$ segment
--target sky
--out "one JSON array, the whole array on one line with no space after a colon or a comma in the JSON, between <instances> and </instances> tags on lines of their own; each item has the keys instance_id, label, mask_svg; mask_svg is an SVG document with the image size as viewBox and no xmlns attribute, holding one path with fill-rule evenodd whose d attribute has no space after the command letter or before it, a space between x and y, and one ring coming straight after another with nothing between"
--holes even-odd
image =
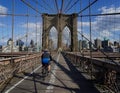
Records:
<instances>
[{"instance_id":1,"label":"sky","mask_svg":"<svg viewBox=\"0 0 120 93\"><path fill-rule=\"evenodd\" d=\"M65 14L79 13L78 22L77 20L78 37L79 41L81 39L81 35L78 33L83 33L83 35L89 39L90 37L90 30L92 34L91 36L93 40L97 38L102 39L108 39L111 41L120 41L120 15L116 15L98 16L93 16L89 17L84 15L89 15L89 14L93 15L111 13L120 13L120 0L98 0L89 8L80 13L79 12L84 9L89 5L89 0L23 0L0 0L0 45L6 45L7 40L12 37L12 30L14 34L13 35L14 41L20 39L27 43L25 44L29 44L29 43L32 38L33 40L41 45L42 39L42 19L41 14L44 13L53 14L57 14L62 8L62 13ZM66 43L70 43L69 37L70 38L71 37L69 34L69 28L66 27L63 32L63 42ZM53 26L50 31L50 36L56 44L57 42L57 32L55 28ZM13 10L15 15L13 18L10 14L13 14ZM90 4L91 3L96 0L90 0ZM81 19L80 15L84 16ZM32 7L28 7L28 5L30 6ZM63 3L61 2L64 1ZM25 16L28 15L30 16ZM90 27L91 24L91 29ZM27 36L25 35L28 34ZM14 5L14 9L13 7ZM90 8L90 12L89 10ZM82 20L82 24L81 22Z\"/></svg>"}]
</instances>

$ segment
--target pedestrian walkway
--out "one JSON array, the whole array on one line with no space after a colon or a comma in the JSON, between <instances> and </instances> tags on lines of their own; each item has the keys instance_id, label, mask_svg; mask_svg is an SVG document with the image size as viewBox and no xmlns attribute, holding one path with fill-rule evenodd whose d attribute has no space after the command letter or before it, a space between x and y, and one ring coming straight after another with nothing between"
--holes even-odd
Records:
<instances>
[{"instance_id":1,"label":"pedestrian walkway","mask_svg":"<svg viewBox=\"0 0 120 93\"><path fill-rule=\"evenodd\" d=\"M74 64L70 64L72 63L68 61L70 60L68 60L61 55L60 56L58 63L56 60L55 63L57 67L55 69L55 73L56 74L52 73L54 76L55 81L53 85L52 83L51 86L53 89L54 90L51 90L52 93L100 93L94 86L90 80L84 79L86 78L82 76L80 72L80 71L77 70L75 66L72 65ZM48 90L49 91L50 93L50 90Z\"/></svg>"},{"instance_id":2,"label":"pedestrian walkway","mask_svg":"<svg viewBox=\"0 0 120 93\"><path fill-rule=\"evenodd\" d=\"M76 68L71 62L62 56L62 54L57 54L54 56L54 60L51 64L51 70L50 74L46 77L43 77L41 73L41 65L39 66L33 71L33 67L32 69L27 71L22 74L24 75L16 75L14 78L8 85L3 92L4 93L100 93L94 86L90 80L87 80Z\"/></svg>"}]
</instances>

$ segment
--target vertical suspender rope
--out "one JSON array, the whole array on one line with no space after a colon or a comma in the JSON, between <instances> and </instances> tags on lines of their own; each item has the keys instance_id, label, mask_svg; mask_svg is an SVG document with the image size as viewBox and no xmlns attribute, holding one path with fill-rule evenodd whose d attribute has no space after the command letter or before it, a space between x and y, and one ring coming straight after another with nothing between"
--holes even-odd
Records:
<instances>
[{"instance_id":1,"label":"vertical suspender rope","mask_svg":"<svg viewBox=\"0 0 120 93\"><path fill-rule=\"evenodd\" d=\"M13 0L12 1L12 41L11 50L11 54L13 54L13 46L14 34L14 5L15 1ZM12 56L11 55L11 57L12 57Z\"/></svg>"},{"instance_id":2,"label":"vertical suspender rope","mask_svg":"<svg viewBox=\"0 0 120 93\"><path fill-rule=\"evenodd\" d=\"M91 69L90 67L91 71L91 78L92 80L92 76L93 72L92 74L93 67L92 60L92 40L91 27L91 6L89 6L89 20L90 30L90 40L89 45L90 43L89 47L90 45L90 52L91 64L90 63L91 67ZM89 1L89 5L90 5L90 0Z\"/></svg>"},{"instance_id":3,"label":"vertical suspender rope","mask_svg":"<svg viewBox=\"0 0 120 93\"><path fill-rule=\"evenodd\" d=\"M81 20L80 18L81 22L81 32L82 34L83 35L83 29L82 18L82 11L80 14L81 16ZM82 0L80 0L80 10L82 10ZM82 44L82 49L84 55L83 47L83 44L82 43L80 44ZM83 41L83 36L82 35L82 38L81 42L84 42ZM81 51L81 50L80 49L80 51Z\"/></svg>"},{"instance_id":4,"label":"vertical suspender rope","mask_svg":"<svg viewBox=\"0 0 120 93\"><path fill-rule=\"evenodd\" d=\"M57 13L59 13L59 10L57 0L55 0L56 8L57 9Z\"/></svg>"},{"instance_id":5,"label":"vertical suspender rope","mask_svg":"<svg viewBox=\"0 0 120 93\"><path fill-rule=\"evenodd\" d=\"M27 23L26 36L26 44L27 54L28 52L28 35L29 27L28 29L29 25L28 23L29 17L29 10L27 6Z\"/></svg>"},{"instance_id":6,"label":"vertical suspender rope","mask_svg":"<svg viewBox=\"0 0 120 93\"><path fill-rule=\"evenodd\" d=\"M66 6L67 7L65 7L63 12L65 12L68 8L70 5L72 1L73 0L69 0Z\"/></svg>"},{"instance_id":7,"label":"vertical suspender rope","mask_svg":"<svg viewBox=\"0 0 120 93\"><path fill-rule=\"evenodd\" d=\"M61 9L60 8L60 13L62 13L63 8L64 4L64 0L62 0Z\"/></svg>"},{"instance_id":8,"label":"vertical suspender rope","mask_svg":"<svg viewBox=\"0 0 120 93\"><path fill-rule=\"evenodd\" d=\"M37 11L36 13L36 53L38 51L38 47L37 36ZM36 10L38 10L38 4L36 2Z\"/></svg>"}]
</instances>

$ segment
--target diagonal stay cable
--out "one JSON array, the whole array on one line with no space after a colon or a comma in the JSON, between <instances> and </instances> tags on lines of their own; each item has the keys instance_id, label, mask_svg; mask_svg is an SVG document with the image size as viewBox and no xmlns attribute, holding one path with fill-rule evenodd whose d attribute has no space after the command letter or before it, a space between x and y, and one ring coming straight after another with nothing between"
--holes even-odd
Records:
<instances>
[{"instance_id":1,"label":"diagonal stay cable","mask_svg":"<svg viewBox=\"0 0 120 93\"><path fill-rule=\"evenodd\" d=\"M54 0L55 2L56 7L57 11L58 14L59 12L58 4L56 0Z\"/></svg>"},{"instance_id":2,"label":"diagonal stay cable","mask_svg":"<svg viewBox=\"0 0 120 93\"><path fill-rule=\"evenodd\" d=\"M78 15L78 17L82 17L95 16L100 16L113 15L120 15L120 12L116 13L108 13L100 14L96 14L84 15Z\"/></svg>"},{"instance_id":3,"label":"diagonal stay cable","mask_svg":"<svg viewBox=\"0 0 120 93\"><path fill-rule=\"evenodd\" d=\"M72 1L73 0L69 0L69 1L66 6L63 12L67 10L67 9L70 5Z\"/></svg>"},{"instance_id":4,"label":"diagonal stay cable","mask_svg":"<svg viewBox=\"0 0 120 93\"><path fill-rule=\"evenodd\" d=\"M118 66L120 64L116 62L112 59L106 54L101 50L98 48L97 48L100 52L104 54L110 61L111 59L111 62ZM78 31L77 32L88 41L94 46L97 46L93 43L86 37L81 33Z\"/></svg>"},{"instance_id":5,"label":"diagonal stay cable","mask_svg":"<svg viewBox=\"0 0 120 93\"><path fill-rule=\"evenodd\" d=\"M79 0L75 1L65 12L66 13L71 9L77 4Z\"/></svg>"},{"instance_id":6,"label":"diagonal stay cable","mask_svg":"<svg viewBox=\"0 0 120 93\"><path fill-rule=\"evenodd\" d=\"M112 59L106 54L101 50L98 48L97 48L100 52L104 54L110 61L111 59L111 62L118 66L120 64L116 62ZM95 44L91 42L88 38L84 36L81 32L77 31L78 33L88 41L94 46L97 46ZM73 27L71 25L68 26ZM72 37L71 36L71 38L72 38Z\"/></svg>"},{"instance_id":7,"label":"diagonal stay cable","mask_svg":"<svg viewBox=\"0 0 120 93\"><path fill-rule=\"evenodd\" d=\"M79 14L86 10L87 9L92 5L98 1L99 0L95 0L86 7L79 12L77 13Z\"/></svg>"},{"instance_id":8,"label":"diagonal stay cable","mask_svg":"<svg viewBox=\"0 0 120 93\"><path fill-rule=\"evenodd\" d=\"M49 5L45 0L41 0L49 7L49 10L50 8L53 12L55 10L50 6L52 5Z\"/></svg>"},{"instance_id":9,"label":"diagonal stay cable","mask_svg":"<svg viewBox=\"0 0 120 93\"><path fill-rule=\"evenodd\" d=\"M6 13L0 13L0 15L5 15L10 16L14 15L12 16L21 16L28 17L26 16L31 17L38 17L40 16L26 14L18 14Z\"/></svg>"},{"instance_id":10,"label":"diagonal stay cable","mask_svg":"<svg viewBox=\"0 0 120 93\"><path fill-rule=\"evenodd\" d=\"M20 0L29 7L33 9L35 11L40 14L42 14L42 13L33 7L28 3L24 0Z\"/></svg>"},{"instance_id":11,"label":"diagonal stay cable","mask_svg":"<svg viewBox=\"0 0 120 93\"><path fill-rule=\"evenodd\" d=\"M36 0L31 0L42 7L47 10L48 10L50 9L45 7Z\"/></svg>"},{"instance_id":12,"label":"diagonal stay cable","mask_svg":"<svg viewBox=\"0 0 120 93\"><path fill-rule=\"evenodd\" d=\"M60 12L62 13L63 8L64 4L64 0L62 0L62 2Z\"/></svg>"}]
</instances>

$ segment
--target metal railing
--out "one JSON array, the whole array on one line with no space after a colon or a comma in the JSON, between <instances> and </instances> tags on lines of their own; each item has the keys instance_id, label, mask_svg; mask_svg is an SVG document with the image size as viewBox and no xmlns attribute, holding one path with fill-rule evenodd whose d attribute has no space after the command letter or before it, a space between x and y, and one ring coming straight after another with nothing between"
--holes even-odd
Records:
<instances>
[{"instance_id":1,"label":"metal railing","mask_svg":"<svg viewBox=\"0 0 120 93\"><path fill-rule=\"evenodd\" d=\"M2 86L7 80L11 78L16 74L21 72L29 68L34 66L39 63L40 63L40 59L41 55L39 52L39 54L25 55L25 56L10 58L2 60L0 60L0 86Z\"/></svg>"},{"instance_id":2,"label":"metal railing","mask_svg":"<svg viewBox=\"0 0 120 93\"><path fill-rule=\"evenodd\" d=\"M110 91L114 91L114 93L119 93L120 91L120 65L119 63L117 64L114 63L109 60L105 60L107 61L103 60L94 58L91 59L88 55L87 57L80 55L74 54L76 53L72 53L68 52L70 53L63 53L67 59L68 59L74 64L78 67L79 67L80 71L82 71L88 73L88 75L93 76L90 78L95 80L97 84L102 85L108 89L107 91L109 90L109 93L111 93ZM92 60L92 65L91 63Z\"/></svg>"}]
</instances>

